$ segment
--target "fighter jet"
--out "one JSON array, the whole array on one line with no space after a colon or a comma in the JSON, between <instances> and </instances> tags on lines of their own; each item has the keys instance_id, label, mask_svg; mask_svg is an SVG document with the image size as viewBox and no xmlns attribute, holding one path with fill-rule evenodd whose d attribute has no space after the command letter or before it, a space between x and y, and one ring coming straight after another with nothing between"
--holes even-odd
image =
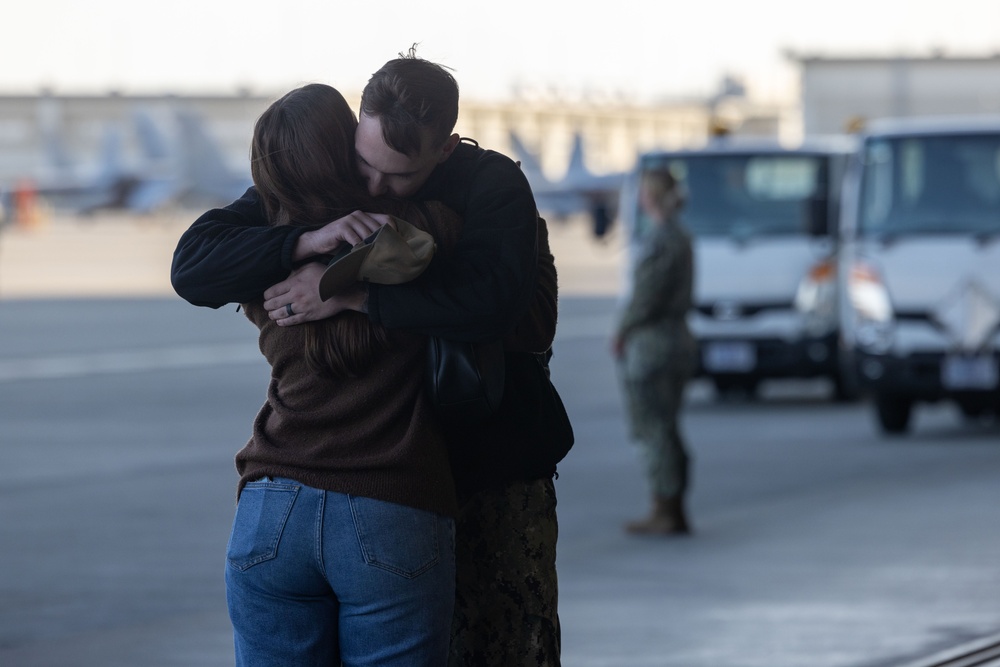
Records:
<instances>
[{"instance_id":1,"label":"fighter jet","mask_svg":"<svg viewBox=\"0 0 1000 667\"><path fill-rule=\"evenodd\" d=\"M614 220L618 205L619 194L626 178L626 172L595 174L586 166L585 161L582 135L578 132L574 134L568 168L562 178L556 181L550 179L544 174L538 156L529 150L515 133L511 131L510 138L515 156L531 186L538 209L543 214L562 218L581 213L589 213L595 236L601 238L608 232Z\"/></svg>"},{"instance_id":2,"label":"fighter jet","mask_svg":"<svg viewBox=\"0 0 1000 667\"><path fill-rule=\"evenodd\" d=\"M183 198L189 204L212 205L231 202L241 196L253 183L248 164L245 169L234 168L227 160L222 149L205 126L201 117L191 110L179 109L176 114L179 129L180 169L184 181Z\"/></svg>"},{"instance_id":3,"label":"fighter jet","mask_svg":"<svg viewBox=\"0 0 1000 667\"><path fill-rule=\"evenodd\" d=\"M106 207L113 208L124 206L130 192L136 184L136 176L124 166L122 127L110 124L106 127L102 138L99 156L92 162L83 161L71 154L59 125L50 116L42 120L41 132L44 158L43 166L35 176L18 178L17 183L8 185L6 189L29 188L56 208L67 208L84 213Z\"/></svg>"},{"instance_id":4,"label":"fighter jet","mask_svg":"<svg viewBox=\"0 0 1000 667\"><path fill-rule=\"evenodd\" d=\"M147 213L173 205L211 206L228 203L239 197L252 183L248 167L242 170L229 165L221 147L205 126L204 121L191 110L176 108L158 116L148 109L136 108L129 122L109 123L106 127L99 155L94 161L78 159L68 148L57 109L44 109L39 118L42 138L43 166L33 174L0 186L0 190L10 193L26 188L53 207L87 215L103 210L125 210L137 213ZM138 148L130 154L126 149L126 139L134 139L133 146Z\"/></svg>"}]
</instances>

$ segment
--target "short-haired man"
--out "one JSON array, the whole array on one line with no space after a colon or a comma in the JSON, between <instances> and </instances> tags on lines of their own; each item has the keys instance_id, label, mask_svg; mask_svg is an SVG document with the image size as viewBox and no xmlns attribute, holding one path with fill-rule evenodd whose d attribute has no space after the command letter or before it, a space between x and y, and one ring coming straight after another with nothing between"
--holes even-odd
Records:
<instances>
[{"instance_id":1,"label":"short-haired man","mask_svg":"<svg viewBox=\"0 0 1000 667\"><path fill-rule=\"evenodd\" d=\"M325 265L307 260L331 253L343 243L356 244L383 220L360 213L316 229L269 225L254 189L231 205L205 213L180 237L170 275L177 294L194 304L215 307L265 296L265 307L282 326L326 318L346 309L366 312L374 323L460 340L496 339L509 333L515 323L530 322L538 353L550 347L555 331L556 305L555 272L543 221L539 220L530 187L516 164L507 157L463 141L452 132L458 114L458 86L443 67L416 57L413 52L385 64L370 80L363 93L355 144L360 172L372 194L442 201L464 218L461 239L449 257L436 258L420 278L404 285L360 285L343 295L320 301L317 285ZM555 562L557 528L552 464L542 475L536 469L499 478L477 477L478 488L470 490L456 521L458 582L451 665L560 665L560 643Z\"/></svg>"}]
</instances>

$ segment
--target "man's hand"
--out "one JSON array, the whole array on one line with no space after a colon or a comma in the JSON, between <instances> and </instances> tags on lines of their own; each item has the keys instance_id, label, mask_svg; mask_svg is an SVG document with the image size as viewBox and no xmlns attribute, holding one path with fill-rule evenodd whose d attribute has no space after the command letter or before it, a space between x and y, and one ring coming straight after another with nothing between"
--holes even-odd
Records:
<instances>
[{"instance_id":1,"label":"man's hand","mask_svg":"<svg viewBox=\"0 0 1000 667\"><path fill-rule=\"evenodd\" d=\"M303 233L297 240L292 259L297 262L311 257L333 253L341 244L346 243L352 246L359 243L386 224L390 224L392 216L385 214L368 213L361 211L356 211L348 215L329 223L319 229Z\"/></svg>"},{"instance_id":2,"label":"man's hand","mask_svg":"<svg viewBox=\"0 0 1000 667\"><path fill-rule=\"evenodd\" d=\"M367 312L367 287L361 282L324 302L320 298L318 285L327 266L316 262L311 262L294 271L287 279L264 291L264 307L268 312L270 318L280 326L290 326L316 321L330 317L346 310L354 310L360 312Z\"/></svg>"}]
</instances>

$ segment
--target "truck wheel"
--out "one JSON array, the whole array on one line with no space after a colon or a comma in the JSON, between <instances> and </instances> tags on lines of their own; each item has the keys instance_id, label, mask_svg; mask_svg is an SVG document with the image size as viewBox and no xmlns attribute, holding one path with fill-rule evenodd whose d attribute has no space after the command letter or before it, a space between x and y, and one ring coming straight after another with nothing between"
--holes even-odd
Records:
<instances>
[{"instance_id":1,"label":"truck wheel","mask_svg":"<svg viewBox=\"0 0 1000 667\"><path fill-rule=\"evenodd\" d=\"M958 407L964 417L970 421L976 421L980 419L990 412L991 407L988 398L981 396L965 396L955 399Z\"/></svg>"},{"instance_id":2,"label":"truck wheel","mask_svg":"<svg viewBox=\"0 0 1000 667\"><path fill-rule=\"evenodd\" d=\"M756 398L759 382L759 378L749 377L715 376L712 380L717 395L724 400L735 398L740 396L744 396L748 399L752 399Z\"/></svg>"},{"instance_id":3,"label":"truck wheel","mask_svg":"<svg viewBox=\"0 0 1000 667\"><path fill-rule=\"evenodd\" d=\"M875 398L875 406L879 424L883 432L887 434L902 434L908 431L912 412L913 401L910 397L894 394L878 394Z\"/></svg>"},{"instance_id":4,"label":"truck wheel","mask_svg":"<svg viewBox=\"0 0 1000 667\"><path fill-rule=\"evenodd\" d=\"M857 380L853 376L848 373L841 371L832 377L834 401L843 403L854 402L859 400L861 392Z\"/></svg>"}]
</instances>

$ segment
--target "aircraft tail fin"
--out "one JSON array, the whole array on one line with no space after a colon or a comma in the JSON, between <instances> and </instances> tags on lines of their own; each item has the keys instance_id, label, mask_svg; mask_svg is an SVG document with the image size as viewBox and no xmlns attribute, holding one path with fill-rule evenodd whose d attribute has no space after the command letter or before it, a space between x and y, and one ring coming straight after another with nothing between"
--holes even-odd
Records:
<instances>
[{"instance_id":1,"label":"aircraft tail fin","mask_svg":"<svg viewBox=\"0 0 1000 667\"><path fill-rule=\"evenodd\" d=\"M542 169L540 161L538 157L526 147L521 139L515 132L511 131L509 136L515 160L519 162L522 171L531 183L538 184L546 182L547 180Z\"/></svg>"},{"instance_id":2,"label":"aircraft tail fin","mask_svg":"<svg viewBox=\"0 0 1000 667\"><path fill-rule=\"evenodd\" d=\"M573 137L571 153L564 181L571 182L582 180L586 180L592 177L592 174L585 164L584 148L582 134L579 132L575 132Z\"/></svg>"},{"instance_id":3,"label":"aircraft tail fin","mask_svg":"<svg viewBox=\"0 0 1000 667\"><path fill-rule=\"evenodd\" d=\"M65 139L60 122L54 111L46 114L41 114L41 124L40 129L44 154L47 168L62 178L70 178L74 176L76 163L70 152Z\"/></svg>"},{"instance_id":4,"label":"aircraft tail fin","mask_svg":"<svg viewBox=\"0 0 1000 667\"><path fill-rule=\"evenodd\" d=\"M106 128L102 139L101 150L95 174L95 186L100 187L109 187L127 177L123 151L123 139L121 128L115 125L110 125Z\"/></svg>"},{"instance_id":5,"label":"aircraft tail fin","mask_svg":"<svg viewBox=\"0 0 1000 667\"><path fill-rule=\"evenodd\" d=\"M169 159L172 155L168 141L152 116L150 112L144 109L136 109L133 114L133 121L137 138L142 152L145 159L152 162L160 162Z\"/></svg>"},{"instance_id":6,"label":"aircraft tail fin","mask_svg":"<svg viewBox=\"0 0 1000 667\"><path fill-rule=\"evenodd\" d=\"M229 164L219 143L208 131L200 117L190 110L177 110L177 118L180 131L181 165L189 187L190 194L197 199L227 203L241 196L252 183L249 173L243 173L235 169Z\"/></svg>"}]
</instances>

